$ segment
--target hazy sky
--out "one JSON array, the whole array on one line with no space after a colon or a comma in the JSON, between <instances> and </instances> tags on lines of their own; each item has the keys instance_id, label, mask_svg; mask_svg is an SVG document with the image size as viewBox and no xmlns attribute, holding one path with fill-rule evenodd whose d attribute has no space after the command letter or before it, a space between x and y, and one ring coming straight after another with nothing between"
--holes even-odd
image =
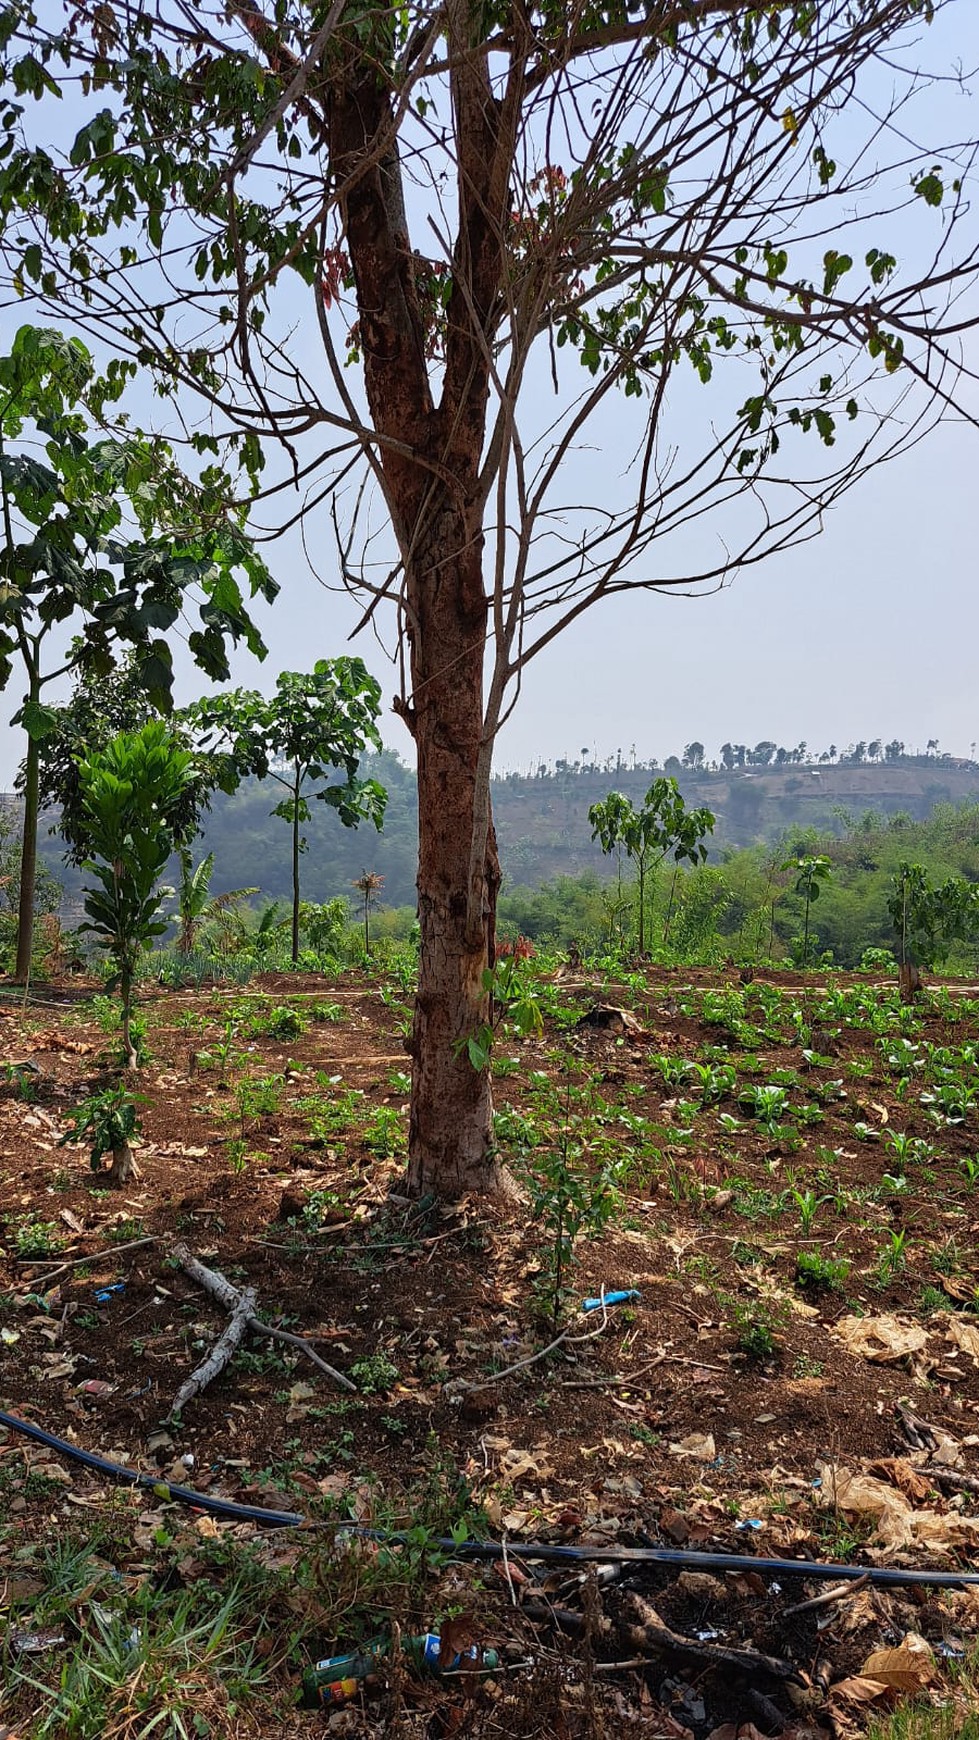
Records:
<instances>
[{"instance_id":1,"label":"hazy sky","mask_svg":"<svg viewBox=\"0 0 979 1740\"><path fill-rule=\"evenodd\" d=\"M502 770L580 754L662 757L699 738L713 755L723 740L752 743L766 737L791 746L804 739L815 750L863 739L900 737L912 749L935 737L943 750L966 755L979 737L975 672L979 650L979 434L970 423L946 424L913 451L864 480L829 517L821 538L738 575L720 594L698 598L642 592L601 603L565 632L526 672L518 705L499 740L495 765ZM307 669L315 658L358 652L381 680L389 703L396 673L371 635L347 641L360 609L311 577L299 536L292 532L264 550L283 591L273 609L259 612L270 655L262 667L245 655L236 661L236 681L269 689L282 668ZM945 42L969 68L979 63L979 0L962 0L940 21ZM594 447L579 460L590 490L606 468L611 490L622 471L613 413L593 434ZM952 86L943 94L938 133L968 139L979 134L976 100ZM321 508L306 528L308 543L325 575L336 573L329 512ZM690 396L676 414L702 419L711 393L690 374L677 390ZM0 744L0 782L8 786L21 752L19 734L6 729ZM386 709L382 726L387 744L411 761L413 745L400 721ZM202 691L203 681L178 657L179 700ZM0 338L5 344L22 317L8 310L0 322ZM6 695L8 717L21 696L17 670ZM700 535L723 537L723 527L705 526Z\"/></svg>"}]
</instances>

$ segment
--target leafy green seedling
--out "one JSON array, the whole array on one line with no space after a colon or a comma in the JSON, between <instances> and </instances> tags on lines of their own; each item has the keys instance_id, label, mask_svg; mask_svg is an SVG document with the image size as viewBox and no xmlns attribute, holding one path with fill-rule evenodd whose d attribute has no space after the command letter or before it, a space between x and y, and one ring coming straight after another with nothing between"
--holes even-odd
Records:
<instances>
[{"instance_id":1,"label":"leafy green seedling","mask_svg":"<svg viewBox=\"0 0 979 1740\"><path fill-rule=\"evenodd\" d=\"M112 1185L123 1185L137 1171L129 1139L138 1132L137 1106L145 1102L144 1096L135 1095L121 1085L90 1096L76 1107L71 1114L74 1126L61 1139L60 1145L89 1141L91 1167L97 1173L103 1176L102 1161L107 1152L113 1157L106 1176Z\"/></svg>"}]
</instances>

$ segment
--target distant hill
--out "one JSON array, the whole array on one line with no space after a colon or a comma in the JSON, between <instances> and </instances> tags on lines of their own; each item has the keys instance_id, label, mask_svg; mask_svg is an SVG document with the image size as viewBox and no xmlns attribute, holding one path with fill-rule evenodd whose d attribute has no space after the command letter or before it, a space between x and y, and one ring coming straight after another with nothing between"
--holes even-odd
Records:
<instances>
[{"instance_id":1,"label":"distant hill","mask_svg":"<svg viewBox=\"0 0 979 1740\"><path fill-rule=\"evenodd\" d=\"M705 805L717 816L710 854L715 860L723 849L771 840L790 831L842 832L867 811L886 816L901 812L923 821L939 802L979 802L979 764L920 756L885 762L697 771L671 768L689 805ZM494 812L504 867L510 881L535 886L554 877L608 864L591 840L587 818L589 807L612 790L620 790L637 806L662 768L621 766L612 770L580 767L538 776L509 775L493 782Z\"/></svg>"},{"instance_id":2,"label":"distant hill","mask_svg":"<svg viewBox=\"0 0 979 1740\"><path fill-rule=\"evenodd\" d=\"M888 761L697 770L668 763L690 805L706 805L718 817L710 854L715 861L725 849L807 830L843 832L868 811L884 816L902 812L923 821L939 803L979 802L979 765L937 756L904 756ZM650 784L664 769L649 765L633 768L623 764L607 768L569 764L535 775L508 774L493 780L492 795L501 857L507 883L535 887L556 876L591 869L611 874L612 867L591 840L587 809L615 788L639 804ZM362 763L362 771L381 780L391 794L383 833L366 825L346 831L328 807L314 802L302 872L304 897L319 901L350 892L352 882L366 867L385 876L384 903L393 906L415 903L416 801L414 772L387 751ZM215 853L213 891L255 886L265 897L289 899L289 829L270 813L280 794L267 784L249 780L232 799L217 795L195 854ZM62 865L57 838L45 834L42 826L41 854L64 886L71 907L81 879Z\"/></svg>"}]
</instances>

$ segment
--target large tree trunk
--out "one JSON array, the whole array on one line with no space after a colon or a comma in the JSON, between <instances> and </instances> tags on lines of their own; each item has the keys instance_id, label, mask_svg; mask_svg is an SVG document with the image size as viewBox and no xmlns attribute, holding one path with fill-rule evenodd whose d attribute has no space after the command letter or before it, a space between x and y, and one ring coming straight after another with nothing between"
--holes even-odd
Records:
<instances>
[{"instance_id":1,"label":"large tree trunk","mask_svg":"<svg viewBox=\"0 0 979 1740\"><path fill-rule=\"evenodd\" d=\"M497 1188L503 1176L492 1149L492 1105L489 1072L474 1070L465 1045L489 1019L489 998L482 976L492 960L499 870L488 802L490 758L484 738L483 671L488 604L482 575L484 494L479 479L485 437L493 327L503 273L503 239L510 206L510 148L520 96L514 81L502 105L492 91L487 54L472 47L469 9L458 0L447 0L448 34L453 47L452 97L459 137L459 234L452 259L452 287L445 314L441 400L434 404L427 360L430 333L417 295L417 258L409 241L401 168L394 139L392 99L357 48L352 52L346 81L330 83L326 125L356 292L366 393L380 443L377 460L404 563L407 636L411 655L410 696L401 709L416 742L419 816L418 900L421 937L418 990L410 1048L413 1059L408 1189L445 1197Z\"/></svg>"},{"instance_id":2,"label":"large tree trunk","mask_svg":"<svg viewBox=\"0 0 979 1740\"><path fill-rule=\"evenodd\" d=\"M489 781L480 776L486 607L481 571L481 535L460 513L445 505L435 520L418 568L408 578L417 621L412 664L414 705L409 720L417 746L419 852L418 905L421 934L418 985L411 1044L413 1070L409 1149L409 1190L415 1195L433 1191L443 1198L498 1189L504 1179L492 1146L492 1097L489 1071L474 1069L465 1044L490 1019L490 999L482 978L494 961L496 904L500 875L489 805ZM451 574L451 585L440 584L441 574Z\"/></svg>"}]
</instances>

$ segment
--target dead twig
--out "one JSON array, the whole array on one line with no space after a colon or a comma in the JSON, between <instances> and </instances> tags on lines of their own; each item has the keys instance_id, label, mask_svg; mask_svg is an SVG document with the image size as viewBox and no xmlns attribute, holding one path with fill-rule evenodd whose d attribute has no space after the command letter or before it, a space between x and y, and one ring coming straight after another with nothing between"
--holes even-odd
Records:
<instances>
[{"instance_id":1,"label":"dead twig","mask_svg":"<svg viewBox=\"0 0 979 1740\"><path fill-rule=\"evenodd\" d=\"M575 1345L592 1340L604 1331L609 1321L608 1310L603 1301L602 1321L595 1330L572 1336L573 1323L569 1324L558 1336L543 1348L486 1379L479 1382L453 1382L448 1387L465 1394L469 1394L482 1389L495 1387L501 1380L542 1360L563 1344Z\"/></svg>"},{"instance_id":2,"label":"dead twig","mask_svg":"<svg viewBox=\"0 0 979 1740\"><path fill-rule=\"evenodd\" d=\"M598 1389L620 1387L634 1387L638 1380L664 1363L671 1363L726 1375L729 1375L729 1368L694 1359L676 1355L660 1350L656 1357L647 1364L627 1374L613 1374L599 1379L581 1380L562 1380L560 1387L575 1389Z\"/></svg>"},{"instance_id":3,"label":"dead twig","mask_svg":"<svg viewBox=\"0 0 979 1740\"><path fill-rule=\"evenodd\" d=\"M213 1354L195 1376L210 1367L205 1383L222 1371L246 1332L261 1334L293 1346L343 1389L356 1393L356 1387L350 1379L323 1360L302 1337L264 1323L255 1313L257 1297L253 1289L241 1293L224 1276L200 1263L184 1244L176 1244L172 1253L187 1275L233 1314L233 1321L215 1348L214 1353L223 1346L234 1323L241 1319L242 1328L229 1352L219 1365L212 1366ZM195 1395L205 1385L201 1381L190 1393ZM185 1401L190 1396L184 1396L185 1385L180 1394ZM171 1414L178 1411L176 1402L171 1409Z\"/></svg>"},{"instance_id":4,"label":"dead twig","mask_svg":"<svg viewBox=\"0 0 979 1740\"><path fill-rule=\"evenodd\" d=\"M511 1602L514 1607L519 1606L510 1567L508 1557L506 1535L502 1539L502 1563L511 1598Z\"/></svg>"},{"instance_id":5,"label":"dead twig","mask_svg":"<svg viewBox=\"0 0 979 1740\"><path fill-rule=\"evenodd\" d=\"M252 1332L265 1335L295 1347L323 1371L327 1375L341 1386L356 1394L356 1387L353 1382L321 1358L313 1349L306 1338L267 1324L253 1316L247 1325Z\"/></svg>"},{"instance_id":6,"label":"dead twig","mask_svg":"<svg viewBox=\"0 0 979 1740\"><path fill-rule=\"evenodd\" d=\"M810 1612L835 1603L856 1593L869 1585L869 1576L865 1576L854 1581L840 1584L816 1596L783 1609L782 1617L786 1618Z\"/></svg>"},{"instance_id":7,"label":"dead twig","mask_svg":"<svg viewBox=\"0 0 979 1740\"><path fill-rule=\"evenodd\" d=\"M17 1263L31 1267L39 1267L54 1261L57 1266L41 1277L46 1287L62 1273L87 1264L94 1264L131 1250L158 1242L155 1234L122 1243L103 1251L66 1260L15 1257Z\"/></svg>"}]
</instances>

